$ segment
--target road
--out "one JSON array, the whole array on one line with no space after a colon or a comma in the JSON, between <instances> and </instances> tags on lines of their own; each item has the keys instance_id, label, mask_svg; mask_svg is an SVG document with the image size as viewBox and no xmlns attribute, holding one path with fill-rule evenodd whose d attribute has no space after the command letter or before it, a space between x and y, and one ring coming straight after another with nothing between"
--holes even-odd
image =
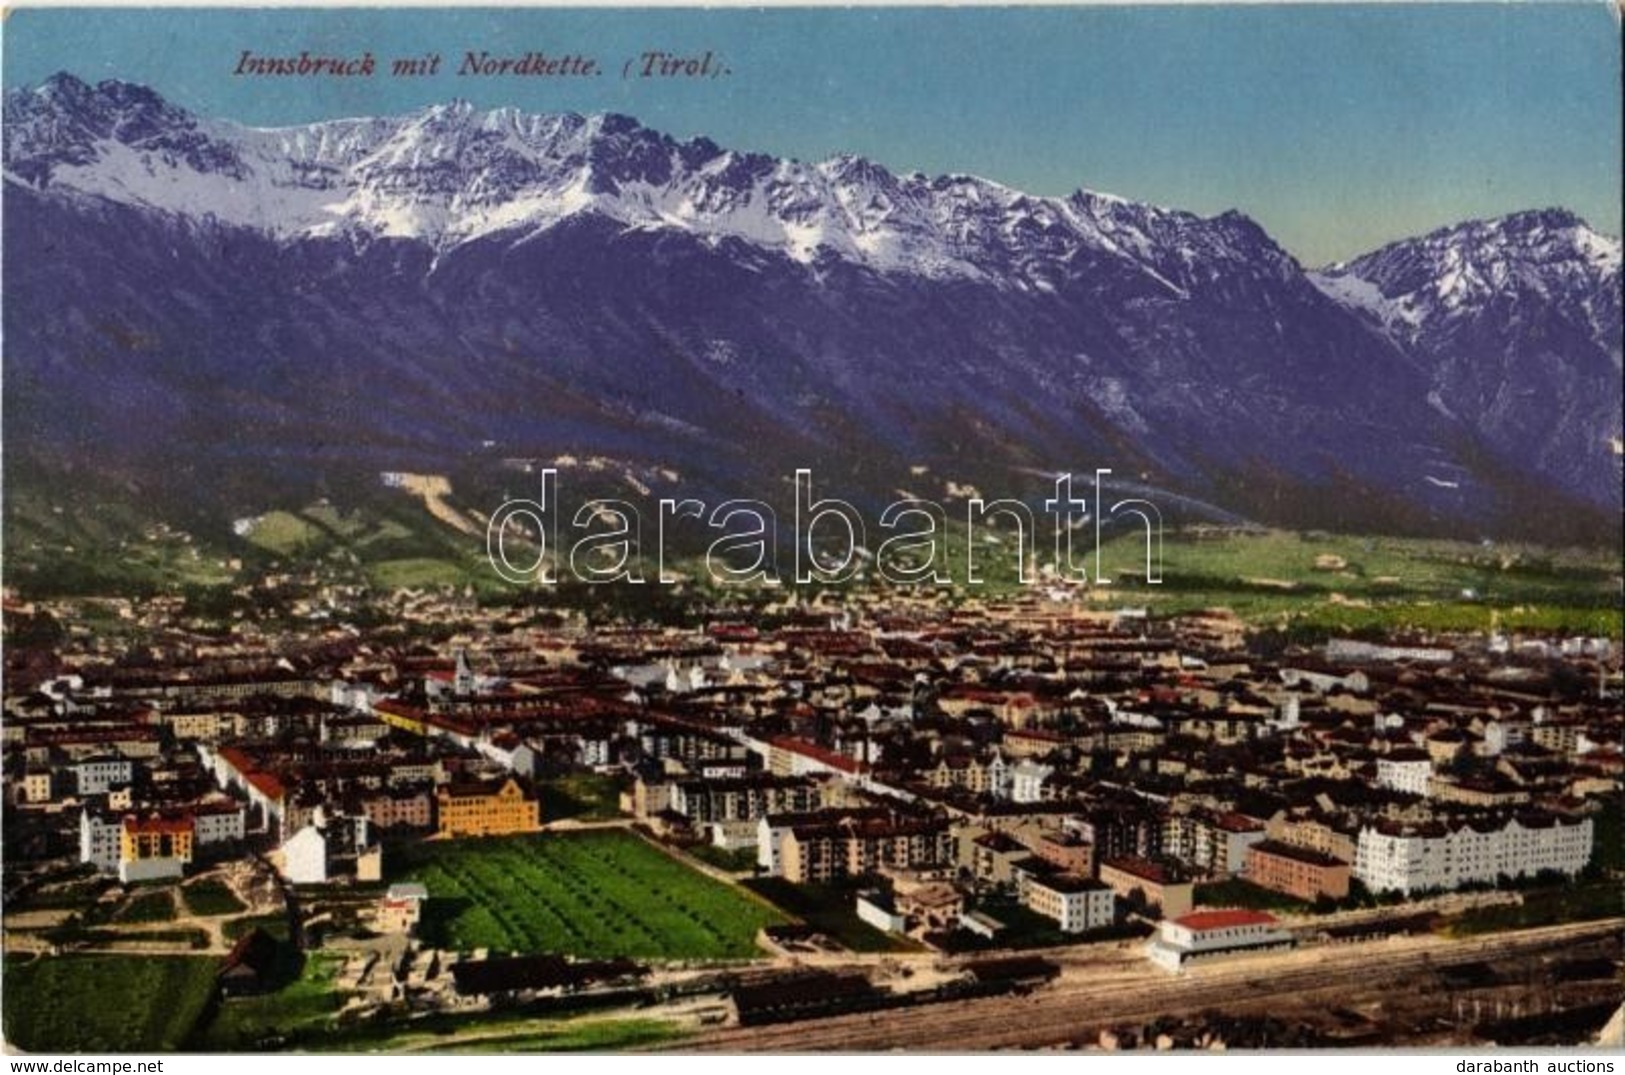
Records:
<instances>
[{"instance_id":1,"label":"road","mask_svg":"<svg viewBox=\"0 0 1625 1075\"><path fill-rule=\"evenodd\" d=\"M763 1027L717 1030L675 1044L685 1052L873 1052L889 1050L965 1051L1050 1046L1093 1036L1101 1026L1213 1009L1300 1007L1323 996L1327 1005L1344 1002L1351 993L1418 989L1418 975L1434 968L1560 950L1581 941L1618 938L1624 918L1453 940L1432 935L1396 937L1378 941L1311 947L1289 952L1230 959L1198 966L1177 977L1161 971L1128 949L1108 949L1095 957L1069 962L1055 982L1027 996L995 997Z\"/></svg>"}]
</instances>

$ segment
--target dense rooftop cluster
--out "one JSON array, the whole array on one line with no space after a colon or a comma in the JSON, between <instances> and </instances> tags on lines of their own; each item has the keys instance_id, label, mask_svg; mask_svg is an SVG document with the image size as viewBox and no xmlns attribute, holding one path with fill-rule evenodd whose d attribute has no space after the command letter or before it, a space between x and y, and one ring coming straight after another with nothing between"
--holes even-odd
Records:
<instances>
[{"instance_id":1,"label":"dense rooftop cluster","mask_svg":"<svg viewBox=\"0 0 1625 1075\"><path fill-rule=\"evenodd\" d=\"M70 627L40 644L8 648L5 738L7 881L27 862L73 856L126 880L182 875L198 862L265 852L296 882L378 878L380 846L392 841L538 831L549 821L540 788L551 779L590 770L620 781L624 813L659 838L754 856L757 872L804 884L862 883L859 913L884 927L940 939L956 931L997 933L1000 900L1027 906L1075 933L1115 927L1128 916L1180 918L1202 902L1201 887L1241 881L1311 905L1391 892L1410 896L1587 869L1599 810L1620 788L1619 654L1609 640L1464 636L1271 647L1223 610L1162 618L1051 593L956 603L849 595L700 611L682 626L478 606L450 592L400 599L361 628L337 611L308 628L208 630L178 601L97 605L136 626L141 645ZM87 622L87 603L12 603L12 621Z\"/></svg>"}]
</instances>

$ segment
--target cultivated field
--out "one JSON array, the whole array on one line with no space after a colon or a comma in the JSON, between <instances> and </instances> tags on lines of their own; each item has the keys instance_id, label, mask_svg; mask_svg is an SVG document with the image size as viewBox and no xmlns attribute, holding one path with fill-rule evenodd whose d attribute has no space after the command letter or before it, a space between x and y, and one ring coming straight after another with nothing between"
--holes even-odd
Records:
<instances>
[{"instance_id":1,"label":"cultivated field","mask_svg":"<svg viewBox=\"0 0 1625 1075\"><path fill-rule=\"evenodd\" d=\"M1162 583L1151 587L1144 583L1145 538L1137 534L1108 541L1101 552L1116 597L1128 604L1147 604L1160 613L1224 606L1256 624L1301 628L1313 634L1378 633L1407 628L1435 631L1537 630L1620 636L1618 555L1604 552L1561 551L1514 544L1478 545L1447 541L1272 531L1211 533L1169 531L1162 542Z\"/></svg>"},{"instance_id":2,"label":"cultivated field","mask_svg":"<svg viewBox=\"0 0 1625 1075\"><path fill-rule=\"evenodd\" d=\"M25 963L8 958L4 975L4 1028L6 1043L33 1052L137 1052L172 1051L180 1047L211 995L219 962L213 958L118 955L41 957Z\"/></svg>"},{"instance_id":3,"label":"cultivated field","mask_svg":"<svg viewBox=\"0 0 1625 1075\"><path fill-rule=\"evenodd\" d=\"M431 895L420 931L429 943L452 949L559 953L583 957L628 957L650 959L708 959L747 958L759 953L753 938L763 925L785 921L777 912L747 894L692 871L630 833L615 831L421 843L396 852L391 879L423 881Z\"/></svg>"}]
</instances>

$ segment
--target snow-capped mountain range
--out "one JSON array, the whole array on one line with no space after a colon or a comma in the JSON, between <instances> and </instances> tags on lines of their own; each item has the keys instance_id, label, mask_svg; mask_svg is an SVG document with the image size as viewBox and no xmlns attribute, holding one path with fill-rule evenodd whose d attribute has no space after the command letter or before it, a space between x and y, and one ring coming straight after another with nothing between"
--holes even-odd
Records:
<instances>
[{"instance_id":1,"label":"snow-capped mountain range","mask_svg":"<svg viewBox=\"0 0 1625 1075\"><path fill-rule=\"evenodd\" d=\"M45 445L121 444L130 460L179 451L239 457L300 457L302 442L372 461L457 455L476 443L516 456L577 449L684 464L720 482L776 474L788 459L836 461L887 489L922 462L943 471L1108 466L1257 515L1335 523L1354 493L1396 525L1424 529L1503 526L1543 487L1558 507L1617 520L1620 355L1620 244L1557 209L1452 227L1310 274L1242 213L1206 217L1083 191L1066 198L1035 197L973 176L901 176L855 156L809 164L670 138L621 115L534 115L451 103L404 115L264 130L192 115L147 88L113 80L92 87L64 73L4 100L7 415ZM123 415L132 399L171 419L162 436Z\"/></svg>"},{"instance_id":2,"label":"snow-capped mountain range","mask_svg":"<svg viewBox=\"0 0 1625 1075\"><path fill-rule=\"evenodd\" d=\"M898 176L864 159L844 155L813 164L722 149L704 138L679 143L622 115L527 114L508 108L480 112L462 100L396 118L338 120L276 130L192 117L144 87L111 81L94 88L60 74L36 90L7 97L5 155L7 173L36 186L77 192L186 217L255 228L285 239L358 234L423 241L441 251L491 234L548 227L570 217L597 213L629 228L684 231L715 241L739 239L807 264L832 256L876 270L934 277L967 277L1044 286L1043 265L1091 249L1116 255L1176 294L1180 285L1161 276L1158 253L1176 249L1185 265L1230 252L1200 217L1082 190L1067 199L1036 197L973 176Z\"/></svg>"},{"instance_id":3,"label":"snow-capped mountain range","mask_svg":"<svg viewBox=\"0 0 1625 1075\"><path fill-rule=\"evenodd\" d=\"M1577 301L1587 324L1601 343L1611 340L1619 357L1618 289L1606 286L1617 279L1621 268L1621 242L1597 233L1574 214L1560 209L1518 213L1491 221L1474 221L1387 246L1345 264L1336 264L1313 276L1318 286L1370 314L1409 343L1442 334L1452 325L1498 301L1521 299L1534 303Z\"/></svg>"}]
</instances>

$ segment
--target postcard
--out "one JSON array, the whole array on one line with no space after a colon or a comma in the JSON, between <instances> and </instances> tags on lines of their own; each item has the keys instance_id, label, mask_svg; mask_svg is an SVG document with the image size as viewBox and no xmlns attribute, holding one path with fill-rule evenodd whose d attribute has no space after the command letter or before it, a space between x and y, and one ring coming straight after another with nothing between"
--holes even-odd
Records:
<instances>
[{"instance_id":1,"label":"postcard","mask_svg":"<svg viewBox=\"0 0 1625 1075\"><path fill-rule=\"evenodd\" d=\"M1610 3L669 7L8 8L3 25L4 1040L11 1051L48 1054L1093 1051L1583 1049L1621 1043L1622 606L1621 47Z\"/></svg>"}]
</instances>

